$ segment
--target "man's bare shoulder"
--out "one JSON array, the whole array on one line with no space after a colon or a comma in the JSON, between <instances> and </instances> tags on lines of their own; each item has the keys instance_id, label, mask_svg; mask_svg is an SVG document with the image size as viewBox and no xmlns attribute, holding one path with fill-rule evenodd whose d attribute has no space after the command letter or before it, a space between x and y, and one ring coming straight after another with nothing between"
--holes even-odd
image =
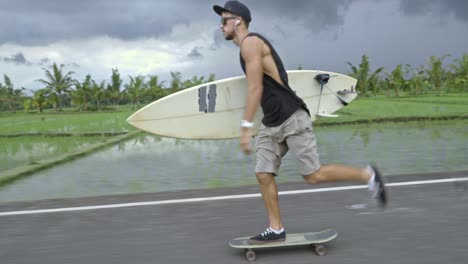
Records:
<instances>
[{"instance_id":1,"label":"man's bare shoulder","mask_svg":"<svg viewBox=\"0 0 468 264\"><path fill-rule=\"evenodd\" d=\"M255 55L261 55L263 50L264 43L263 40L258 37L254 35L249 35L251 36L248 36L242 41L241 46L241 53L244 58L247 57Z\"/></svg>"}]
</instances>

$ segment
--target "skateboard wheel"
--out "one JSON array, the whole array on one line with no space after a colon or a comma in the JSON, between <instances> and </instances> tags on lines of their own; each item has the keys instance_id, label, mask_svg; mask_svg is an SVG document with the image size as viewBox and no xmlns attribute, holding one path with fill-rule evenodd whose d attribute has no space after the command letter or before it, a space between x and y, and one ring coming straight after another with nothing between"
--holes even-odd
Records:
<instances>
[{"instance_id":1,"label":"skateboard wheel","mask_svg":"<svg viewBox=\"0 0 468 264\"><path fill-rule=\"evenodd\" d=\"M246 249L245 254L246 257L248 261L253 262L256 258L256 254L253 250L249 249Z\"/></svg>"},{"instance_id":2,"label":"skateboard wheel","mask_svg":"<svg viewBox=\"0 0 468 264\"><path fill-rule=\"evenodd\" d=\"M317 255L320 256L324 256L326 253L326 249L323 245L317 244L315 245L313 245L314 250Z\"/></svg>"}]
</instances>

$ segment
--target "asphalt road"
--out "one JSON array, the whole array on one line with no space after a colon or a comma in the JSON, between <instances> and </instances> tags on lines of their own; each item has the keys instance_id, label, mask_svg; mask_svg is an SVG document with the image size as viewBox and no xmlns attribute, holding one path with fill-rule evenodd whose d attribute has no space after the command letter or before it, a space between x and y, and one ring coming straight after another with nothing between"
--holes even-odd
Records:
<instances>
[{"instance_id":1,"label":"asphalt road","mask_svg":"<svg viewBox=\"0 0 468 264\"><path fill-rule=\"evenodd\" d=\"M0 264L38 263L59 264L75 263L246 263L243 251L228 247L229 240L235 237L253 235L264 230L267 224L264 208L256 186L238 188L147 194L95 197L76 199L37 201L16 203L0 203ZM379 210L373 203L368 203L368 192L359 186L338 184L310 186L303 184L282 184L280 202L286 228L288 233L315 231L330 228L338 229L339 235L337 239L327 244L328 254L322 257L316 256L309 246L257 250L257 263L421 263L468 263L468 171L448 173L436 173L428 175L405 175L389 177L390 204L386 211Z\"/></svg>"}]
</instances>

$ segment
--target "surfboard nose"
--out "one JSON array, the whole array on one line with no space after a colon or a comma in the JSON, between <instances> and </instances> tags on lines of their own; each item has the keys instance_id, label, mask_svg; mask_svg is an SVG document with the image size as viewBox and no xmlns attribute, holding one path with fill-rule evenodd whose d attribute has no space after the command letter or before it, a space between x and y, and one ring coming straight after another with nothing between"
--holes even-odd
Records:
<instances>
[{"instance_id":1,"label":"surfboard nose","mask_svg":"<svg viewBox=\"0 0 468 264\"><path fill-rule=\"evenodd\" d=\"M130 123L131 125L133 118L133 116L134 114L130 115L126 120L126 122Z\"/></svg>"},{"instance_id":2,"label":"surfboard nose","mask_svg":"<svg viewBox=\"0 0 468 264\"><path fill-rule=\"evenodd\" d=\"M136 113L133 113L133 114L129 116L126 120L127 123L131 124L131 125L136 127L135 125L135 121L137 120L136 116L137 117Z\"/></svg>"}]
</instances>

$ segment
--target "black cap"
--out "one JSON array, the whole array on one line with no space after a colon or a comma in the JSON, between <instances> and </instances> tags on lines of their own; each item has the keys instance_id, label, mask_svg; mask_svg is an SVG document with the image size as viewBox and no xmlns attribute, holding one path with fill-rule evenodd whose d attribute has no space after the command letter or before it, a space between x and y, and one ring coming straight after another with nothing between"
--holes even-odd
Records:
<instances>
[{"instance_id":1,"label":"black cap","mask_svg":"<svg viewBox=\"0 0 468 264\"><path fill-rule=\"evenodd\" d=\"M248 23L250 23L252 19L251 18L250 11L247 6L246 6L238 1L227 1L223 7L216 5L213 6L214 11L219 15L221 15L223 11L224 12L229 12L237 15L241 17Z\"/></svg>"}]
</instances>

